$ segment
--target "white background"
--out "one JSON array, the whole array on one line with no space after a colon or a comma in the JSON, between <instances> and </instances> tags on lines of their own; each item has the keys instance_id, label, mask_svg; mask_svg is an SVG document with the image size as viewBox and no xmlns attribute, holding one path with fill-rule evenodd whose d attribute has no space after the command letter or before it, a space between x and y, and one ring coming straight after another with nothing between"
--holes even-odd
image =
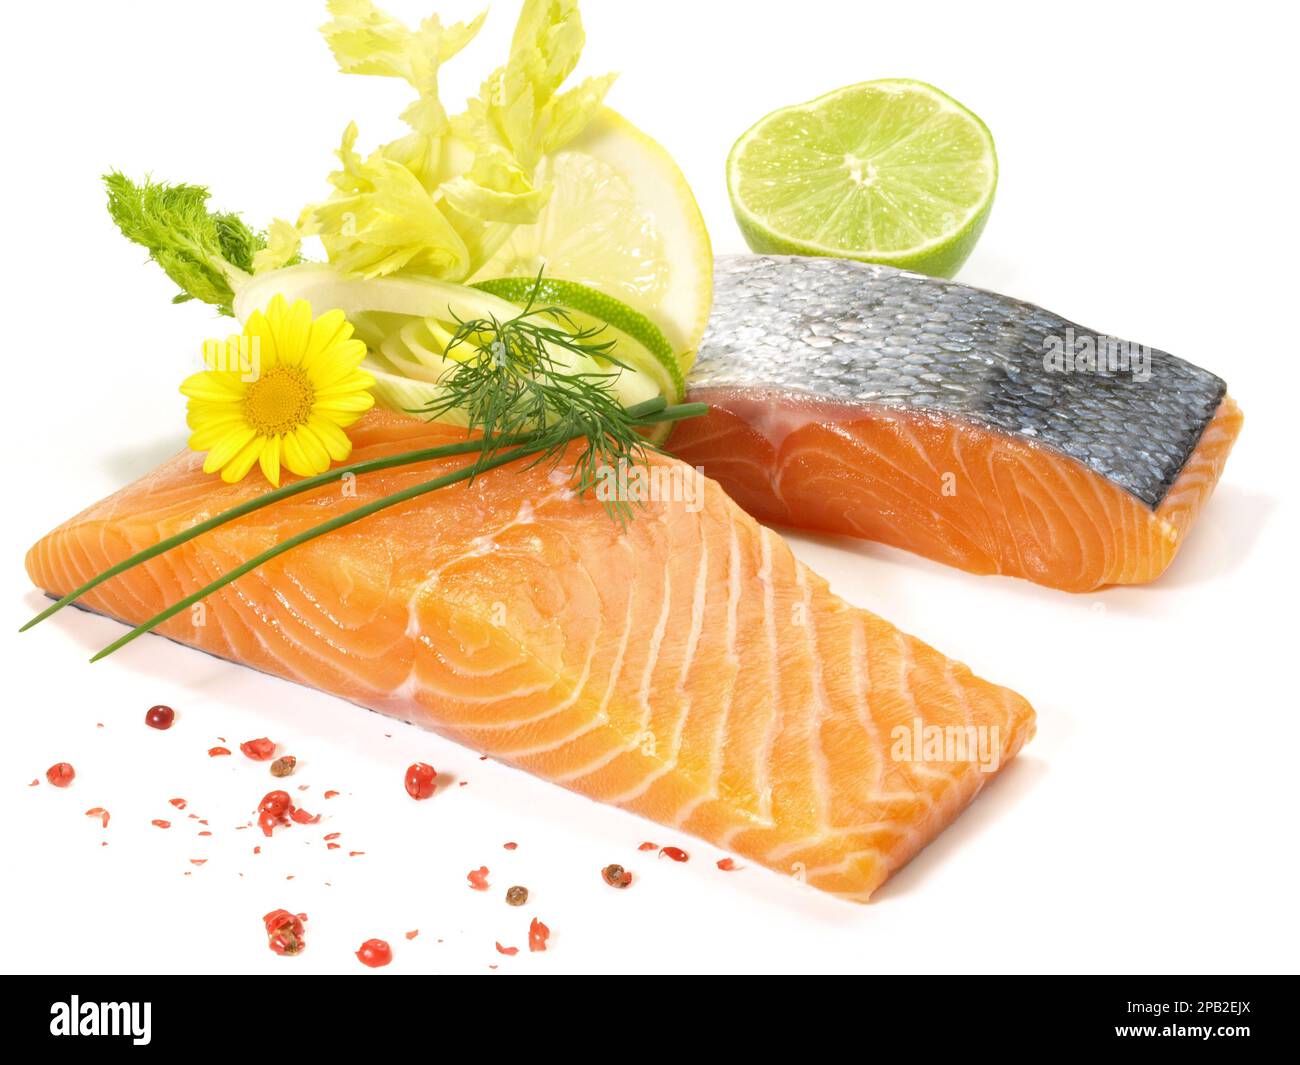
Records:
<instances>
[{"instance_id":1,"label":"white background","mask_svg":"<svg viewBox=\"0 0 1300 1065\"><path fill-rule=\"evenodd\" d=\"M1283 5L991 4L587 0L585 73L623 71L609 102L661 140L682 162L720 251L744 250L730 215L722 164L733 139L765 112L858 80L903 75L931 81L974 109L994 131L1002 167L996 207L962 280L1034 301L1096 328L1171 350L1226 377L1247 421L1222 483L1171 571L1156 585L1075 597L1007 579L973 577L877 546L793 538L797 552L846 596L1030 697L1039 712L1038 739L956 824L863 908L839 902L756 868L720 873L713 849L492 763L427 733L150 637L94 668L86 657L121 628L72 610L19 639L12 629L43 603L20 567L25 549L52 526L176 452L185 439L178 381L193 368L201 338L227 331L204 306L169 307L172 285L109 225L97 176L109 167L211 185L216 202L260 224L320 196L343 125L356 118L367 146L397 135L405 86L338 75L317 33L323 9L309 2L11 4L0 83L3 106L3 464L4 698L0 963L6 970L360 972L351 952L367 936L389 938L398 956L389 972L761 971L1252 971L1296 968L1298 698L1296 694L1296 156L1295 27L1281 25ZM320 826L279 835L255 858L253 832L234 830L270 783L264 765L205 756L209 745L268 734L299 757L304 806L327 815ZM455 106L504 54L517 7L500 0L481 39L448 69L443 99ZM294 961L267 952L258 919L278 906L309 912L309 950ZM404 766L429 760L454 782L433 801L413 804L401 791ZM523 947L533 913L555 931L548 954L498 957L493 941ZM681 866L635 851L641 839L687 846L693 860ZM71 789L26 786L59 759L79 769ZM161 700L179 709L170 733L144 728L144 709ZM638 876L629 892L606 889L598 870L617 860ZM211 823L211 838L166 801L177 795ZM492 892L470 892L464 873L489 865ZM512 882L533 889L523 911L501 902ZM415 20L435 1L403 2L392 10ZM107 832L81 812L95 805L112 811ZM462 0L437 0L444 15L472 14ZM327 852L320 836L336 830L344 849Z\"/></svg>"}]
</instances>

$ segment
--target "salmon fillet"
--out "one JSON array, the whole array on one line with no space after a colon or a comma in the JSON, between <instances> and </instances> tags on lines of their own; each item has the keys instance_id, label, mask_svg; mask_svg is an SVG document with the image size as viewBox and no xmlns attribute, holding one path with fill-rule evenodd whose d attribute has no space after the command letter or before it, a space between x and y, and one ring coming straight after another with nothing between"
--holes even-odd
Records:
<instances>
[{"instance_id":1,"label":"salmon fillet","mask_svg":"<svg viewBox=\"0 0 1300 1065\"><path fill-rule=\"evenodd\" d=\"M1031 304L949 281L846 260L772 256L721 256L716 263L714 312L690 377L688 399L711 404L710 415L681 424L670 441L674 454L717 479L742 506L764 521L883 542L977 574L1004 574L1075 592L1155 580L1171 563L1216 484L1243 420L1220 378L1168 353L1091 330Z\"/></svg>"},{"instance_id":2,"label":"salmon fillet","mask_svg":"<svg viewBox=\"0 0 1300 1065\"><path fill-rule=\"evenodd\" d=\"M1168 492L1155 508L1068 456L964 420L880 406L854 411L796 405L798 425L787 433L773 432L773 412L783 401L776 397L697 390L688 398L712 404L708 416L682 423L671 438L673 454L719 481L735 501L761 521L882 542L973 573L1012 575L1062 590L1085 593L1109 585L1150 583L1171 564L1201 509L1211 495L1242 424L1242 414L1231 397L1224 398Z\"/></svg>"},{"instance_id":3,"label":"salmon fillet","mask_svg":"<svg viewBox=\"0 0 1300 1065\"><path fill-rule=\"evenodd\" d=\"M158 630L175 640L430 728L464 745L598 800L619 806L846 898L862 901L953 820L1034 733L1034 714L1028 703L868 612L845 603L795 558L782 539L747 515L709 480L696 500L648 502L622 532L598 503L570 491L571 455L555 470L510 466L387 510L280 556L209 597L201 614L178 614ZM117 561L268 489L259 477L231 486L201 472L202 456L186 452L59 527L30 549L26 566L36 586L60 596ZM462 459L372 473L292 498L211 531L90 591L83 605L131 624L141 622L249 557L331 516L445 471ZM461 440L464 431L374 411L353 429L354 461ZM654 458L653 468L682 472L673 459Z\"/></svg>"}]
</instances>

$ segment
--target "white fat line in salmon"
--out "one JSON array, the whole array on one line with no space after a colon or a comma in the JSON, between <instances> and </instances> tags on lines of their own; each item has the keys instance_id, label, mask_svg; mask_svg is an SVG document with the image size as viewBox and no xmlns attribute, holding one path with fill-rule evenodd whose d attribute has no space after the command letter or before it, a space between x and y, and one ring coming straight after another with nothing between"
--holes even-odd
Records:
<instances>
[{"instance_id":1,"label":"white fat line in salmon","mask_svg":"<svg viewBox=\"0 0 1300 1065\"><path fill-rule=\"evenodd\" d=\"M604 463L595 471L595 498L602 503L618 502L641 503L682 503L688 513L698 513L703 507L705 475L702 467L693 467L680 463L660 465L631 464L621 460L615 467Z\"/></svg>"},{"instance_id":2,"label":"white fat line in salmon","mask_svg":"<svg viewBox=\"0 0 1300 1065\"><path fill-rule=\"evenodd\" d=\"M891 741L890 758L897 762L940 763L968 762L977 763L982 773L995 773L999 768L1002 749L998 725L925 725L920 718L914 718L911 725L899 725L892 728L890 734Z\"/></svg>"}]
</instances>

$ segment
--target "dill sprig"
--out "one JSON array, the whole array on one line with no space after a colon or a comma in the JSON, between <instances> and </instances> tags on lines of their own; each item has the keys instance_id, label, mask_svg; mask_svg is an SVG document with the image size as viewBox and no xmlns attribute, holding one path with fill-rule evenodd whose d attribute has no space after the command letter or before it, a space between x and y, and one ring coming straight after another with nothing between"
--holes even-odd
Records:
<instances>
[{"instance_id":1,"label":"dill sprig","mask_svg":"<svg viewBox=\"0 0 1300 1065\"><path fill-rule=\"evenodd\" d=\"M434 421L456 410L466 417L469 429L481 431L487 443L479 461L490 461L502 441L528 436L539 448L529 465L559 462L573 439L585 442L574 464L574 487L581 496L596 486L601 471L644 462L648 450L657 450L620 402L615 385L621 372L631 369L616 357L614 339L603 339L605 326L580 326L563 307L537 305L543 275L539 272L524 306L515 316L503 321L494 316L464 320L451 311L457 326L443 352L456 364L438 380L443 395L417 411ZM604 501L611 516L624 523L632 514L627 501L612 499ZM574 365L595 365L597 369L574 369Z\"/></svg>"}]
</instances>

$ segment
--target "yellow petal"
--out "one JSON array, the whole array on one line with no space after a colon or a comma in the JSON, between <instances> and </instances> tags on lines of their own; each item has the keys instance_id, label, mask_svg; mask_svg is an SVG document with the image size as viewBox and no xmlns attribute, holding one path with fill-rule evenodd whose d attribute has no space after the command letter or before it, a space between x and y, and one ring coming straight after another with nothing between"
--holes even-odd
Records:
<instances>
[{"instance_id":1,"label":"yellow petal","mask_svg":"<svg viewBox=\"0 0 1300 1065\"><path fill-rule=\"evenodd\" d=\"M319 389L330 387L357 370L367 353L365 344L357 340L349 340L336 345L326 351L319 354L308 363L304 364L314 385Z\"/></svg>"},{"instance_id":2,"label":"yellow petal","mask_svg":"<svg viewBox=\"0 0 1300 1065\"><path fill-rule=\"evenodd\" d=\"M220 440L238 430L243 425L242 420L230 423L225 422L195 428L188 441L189 449L197 451L207 451L214 447Z\"/></svg>"},{"instance_id":3,"label":"yellow petal","mask_svg":"<svg viewBox=\"0 0 1300 1065\"><path fill-rule=\"evenodd\" d=\"M354 329L341 310L334 309L323 314L312 323L310 335L305 354L308 360L318 356L349 340Z\"/></svg>"},{"instance_id":4,"label":"yellow petal","mask_svg":"<svg viewBox=\"0 0 1300 1065\"><path fill-rule=\"evenodd\" d=\"M352 442L339 426L318 416L313 415L309 422L309 427L322 442L332 460L336 462L344 460L352 453Z\"/></svg>"},{"instance_id":5,"label":"yellow petal","mask_svg":"<svg viewBox=\"0 0 1300 1065\"><path fill-rule=\"evenodd\" d=\"M293 472L301 476L311 476L325 471L329 465L329 457L321 441L307 427L302 427L283 437L283 463Z\"/></svg>"},{"instance_id":6,"label":"yellow petal","mask_svg":"<svg viewBox=\"0 0 1300 1065\"><path fill-rule=\"evenodd\" d=\"M209 402L232 402L241 399L247 387L237 373L229 372L200 371L187 377L180 386L180 393L192 399Z\"/></svg>"},{"instance_id":7,"label":"yellow petal","mask_svg":"<svg viewBox=\"0 0 1300 1065\"><path fill-rule=\"evenodd\" d=\"M268 481L275 487L279 487L280 479L281 437L274 437L266 440L259 459L262 470Z\"/></svg>"},{"instance_id":8,"label":"yellow petal","mask_svg":"<svg viewBox=\"0 0 1300 1065\"><path fill-rule=\"evenodd\" d=\"M186 421L190 428L197 429L244 420L244 403L238 403L201 401L191 401L187 408Z\"/></svg>"},{"instance_id":9,"label":"yellow petal","mask_svg":"<svg viewBox=\"0 0 1300 1065\"><path fill-rule=\"evenodd\" d=\"M255 436L223 468L221 473L222 479L228 483L235 483L243 479L257 461L269 438L259 436Z\"/></svg>"},{"instance_id":10,"label":"yellow petal","mask_svg":"<svg viewBox=\"0 0 1300 1065\"><path fill-rule=\"evenodd\" d=\"M260 310L252 313L246 322L244 328L245 335L249 337L254 349L253 354L260 372L264 372L274 368L279 364L279 357L274 330L264 313Z\"/></svg>"},{"instance_id":11,"label":"yellow petal","mask_svg":"<svg viewBox=\"0 0 1300 1065\"><path fill-rule=\"evenodd\" d=\"M254 438L256 432L250 427L245 426L238 428L223 436L209 451L204 463L204 472L212 473L226 465L232 458Z\"/></svg>"},{"instance_id":12,"label":"yellow petal","mask_svg":"<svg viewBox=\"0 0 1300 1065\"><path fill-rule=\"evenodd\" d=\"M374 397L368 392L351 392L333 397L319 397L313 405L313 412L350 412L361 413L371 408L374 404Z\"/></svg>"},{"instance_id":13,"label":"yellow petal","mask_svg":"<svg viewBox=\"0 0 1300 1065\"><path fill-rule=\"evenodd\" d=\"M276 344L280 365L301 366L306 352L312 324L311 304L305 300L297 300L282 313L278 326L273 319L272 324L276 331ZM283 298L277 297L283 306Z\"/></svg>"}]
</instances>

